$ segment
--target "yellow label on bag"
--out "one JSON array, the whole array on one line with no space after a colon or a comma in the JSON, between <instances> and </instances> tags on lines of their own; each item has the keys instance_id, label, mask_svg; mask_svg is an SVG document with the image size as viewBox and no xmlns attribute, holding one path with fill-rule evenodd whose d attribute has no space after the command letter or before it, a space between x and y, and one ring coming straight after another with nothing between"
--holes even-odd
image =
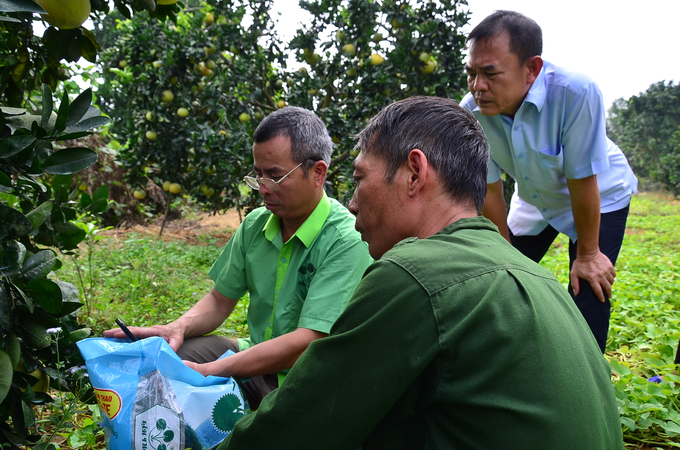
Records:
<instances>
[{"instance_id":1,"label":"yellow label on bag","mask_svg":"<svg viewBox=\"0 0 680 450\"><path fill-rule=\"evenodd\" d=\"M96 395L97 401L100 408L110 419L114 419L117 416L121 409L122 404L121 399L118 393L112 390L104 389L99 389L95 388L94 390Z\"/></svg>"}]
</instances>

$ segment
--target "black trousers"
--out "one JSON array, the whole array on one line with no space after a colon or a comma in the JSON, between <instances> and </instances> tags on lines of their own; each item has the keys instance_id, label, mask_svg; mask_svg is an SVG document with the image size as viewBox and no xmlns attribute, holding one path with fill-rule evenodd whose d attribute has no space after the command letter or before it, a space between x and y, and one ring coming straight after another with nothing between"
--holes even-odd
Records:
<instances>
[{"instance_id":1,"label":"black trousers","mask_svg":"<svg viewBox=\"0 0 680 450\"><path fill-rule=\"evenodd\" d=\"M584 280L580 280L580 292L576 297L570 284L568 290L589 326L603 353L605 351L608 331L611 305L608 297L604 303L599 301L589 283ZM611 262L615 265L624 237L627 218L629 211L629 206L613 212L601 214L599 237L599 247L601 252L609 258ZM541 233L535 236L515 236L510 232L511 241L514 247L526 256L538 263L542 259L559 233L559 232L549 225ZM577 242L569 242L570 271L577 254Z\"/></svg>"}]
</instances>

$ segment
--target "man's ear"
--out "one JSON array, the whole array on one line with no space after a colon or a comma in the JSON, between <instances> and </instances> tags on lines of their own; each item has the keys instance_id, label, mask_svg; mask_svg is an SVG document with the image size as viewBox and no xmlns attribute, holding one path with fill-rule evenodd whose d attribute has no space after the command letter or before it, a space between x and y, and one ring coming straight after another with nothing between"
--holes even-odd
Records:
<instances>
[{"instance_id":1,"label":"man's ear","mask_svg":"<svg viewBox=\"0 0 680 450\"><path fill-rule=\"evenodd\" d=\"M541 56L537 55L530 58L525 64L529 71L527 79L527 83L531 84L535 81L539 74L543 66L543 61Z\"/></svg>"},{"instance_id":2,"label":"man's ear","mask_svg":"<svg viewBox=\"0 0 680 450\"><path fill-rule=\"evenodd\" d=\"M328 167L325 161L320 160L315 162L314 166L312 166L311 170L313 175L315 179L315 187L323 186L327 173Z\"/></svg>"},{"instance_id":3,"label":"man's ear","mask_svg":"<svg viewBox=\"0 0 680 450\"><path fill-rule=\"evenodd\" d=\"M427 158L421 150L417 149L412 149L407 158L407 162L406 166L409 172L408 181L408 188L409 196L415 196L423 187L427 181L428 171L428 162Z\"/></svg>"}]
</instances>

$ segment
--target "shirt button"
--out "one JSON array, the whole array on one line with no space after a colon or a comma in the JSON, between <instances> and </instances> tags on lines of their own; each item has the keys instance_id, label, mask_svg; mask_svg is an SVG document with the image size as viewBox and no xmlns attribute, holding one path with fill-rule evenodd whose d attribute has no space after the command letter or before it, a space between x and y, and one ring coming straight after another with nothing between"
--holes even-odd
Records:
<instances>
[{"instance_id":1,"label":"shirt button","mask_svg":"<svg viewBox=\"0 0 680 450\"><path fill-rule=\"evenodd\" d=\"M526 176L524 178L525 180L529 180L530 178Z\"/></svg>"},{"instance_id":2,"label":"shirt button","mask_svg":"<svg viewBox=\"0 0 680 450\"><path fill-rule=\"evenodd\" d=\"M547 209L548 208L543 208L542 210L544 213Z\"/></svg>"},{"instance_id":3,"label":"shirt button","mask_svg":"<svg viewBox=\"0 0 680 450\"><path fill-rule=\"evenodd\" d=\"M282 264L283 263L286 263L286 258L285 257L281 259Z\"/></svg>"},{"instance_id":4,"label":"shirt button","mask_svg":"<svg viewBox=\"0 0 680 450\"><path fill-rule=\"evenodd\" d=\"M534 198L535 198L539 197L536 195L531 196Z\"/></svg>"},{"instance_id":5,"label":"shirt button","mask_svg":"<svg viewBox=\"0 0 680 450\"><path fill-rule=\"evenodd\" d=\"M514 127L514 130L517 131L520 129L520 126L518 125Z\"/></svg>"},{"instance_id":6,"label":"shirt button","mask_svg":"<svg viewBox=\"0 0 680 450\"><path fill-rule=\"evenodd\" d=\"M522 153L521 153L517 156L520 158L521 158L525 155Z\"/></svg>"}]
</instances>

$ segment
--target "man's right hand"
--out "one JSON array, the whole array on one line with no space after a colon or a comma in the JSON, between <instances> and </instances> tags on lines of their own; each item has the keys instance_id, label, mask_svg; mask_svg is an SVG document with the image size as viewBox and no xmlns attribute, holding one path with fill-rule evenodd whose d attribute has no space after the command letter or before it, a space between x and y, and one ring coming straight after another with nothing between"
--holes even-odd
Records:
<instances>
[{"instance_id":1,"label":"man's right hand","mask_svg":"<svg viewBox=\"0 0 680 450\"><path fill-rule=\"evenodd\" d=\"M150 337L159 336L165 339L174 351L176 352L183 343L184 339L184 332L172 324L166 325L157 325L150 327L129 327L129 330L137 337L141 339ZM112 337L118 339L126 339L127 337L123 331L119 327L102 332L104 337Z\"/></svg>"}]
</instances>

